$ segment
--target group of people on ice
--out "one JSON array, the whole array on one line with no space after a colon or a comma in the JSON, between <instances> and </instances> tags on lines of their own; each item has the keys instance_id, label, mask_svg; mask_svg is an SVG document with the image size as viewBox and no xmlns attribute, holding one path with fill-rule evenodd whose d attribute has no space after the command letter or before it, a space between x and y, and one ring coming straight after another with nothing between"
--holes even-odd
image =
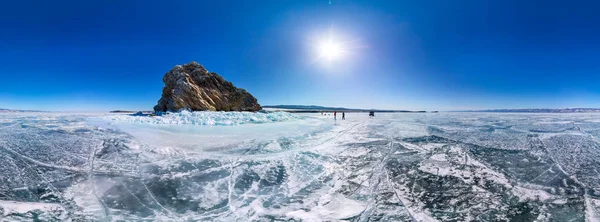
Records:
<instances>
[{"instance_id":1,"label":"group of people on ice","mask_svg":"<svg viewBox=\"0 0 600 222\"><path fill-rule=\"evenodd\" d=\"M337 118L337 111L335 111L333 112L334 120L338 119ZM374 116L374 111L370 111L369 113L369 117L374 117L375 115ZM342 112L342 120L345 120L345 112ZM321 112L321 115L332 115L330 114L329 114Z\"/></svg>"},{"instance_id":2,"label":"group of people on ice","mask_svg":"<svg viewBox=\"0 0 600 222\"><path fill-rule=\"evenodd\" d=\"M334 118L335 121L337 118L337 111L335 111L333 112ZM342 120L345 120L345 112L342 112ZM322 113L321 111L321 115L324 115L323 111ZM325 115L327 115L326 113Z\"/></svg>"},{"instance_id":3,"label":"group of people on ice","mask_svg":"<svg viewBox=\"0 0 600 222\"><path fill-rule=\"evenodd\" d=\"M337 111L334 111L334 120L336 120L337 115ZM345 112L342 112L342 120L345 120Z\"/></svg>"}]
</instances>

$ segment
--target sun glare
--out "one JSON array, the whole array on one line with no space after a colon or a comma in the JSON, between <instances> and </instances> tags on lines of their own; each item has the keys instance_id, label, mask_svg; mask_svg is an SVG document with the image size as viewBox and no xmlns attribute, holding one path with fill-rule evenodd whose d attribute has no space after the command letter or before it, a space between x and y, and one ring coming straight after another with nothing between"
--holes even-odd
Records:
<instances>
[{"instance_id":1,"label":"sun glare","mask_svg":"<svg viewBox=\"0 0 600 222\"><path fill-rule=\"evenodd\" d=\"M311 48L311 52L310 57L311 63L321 63L327 65L338 65L343 62L347 62L357 55L357 50L359 50L363 47L358 39L352 39L340 32L335 32L331 29L327 31L328 32L313 35L309 40L309 44Z\"/></svg>"},{"instance_id":2,"label":"sun glare","mask_svg":"<svg viewBox=\"0 0 600 222\"><path fill-rule=\"evenodd\" d=\"M329 61L335 60L340 58L343 54L343 49L339 43L335 43L330 38L329 40L322 42L319 46L319 57L320 57Z\"/></svg>"}]
</instances>

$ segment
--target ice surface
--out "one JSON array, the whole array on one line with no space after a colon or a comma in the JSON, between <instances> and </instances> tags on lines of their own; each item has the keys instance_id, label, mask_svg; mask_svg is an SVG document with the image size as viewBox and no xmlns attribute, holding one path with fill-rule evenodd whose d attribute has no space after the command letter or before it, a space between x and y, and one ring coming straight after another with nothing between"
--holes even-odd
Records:
<instances>
[{"instance_id":1,"label":"ice surface","mask_svg":"<svg viewBox=\"0 0 600 222\"><path fill-rule=\"evenodd\" d=\"M141 220L174 221L598 221L600 213L600 114L403 113L368 116L364 113L347 113L344 121L319 114L184 112L154 117L116 114L7 113L0 116L0 221L96 221Z\"/></svg>"}]
</instances>

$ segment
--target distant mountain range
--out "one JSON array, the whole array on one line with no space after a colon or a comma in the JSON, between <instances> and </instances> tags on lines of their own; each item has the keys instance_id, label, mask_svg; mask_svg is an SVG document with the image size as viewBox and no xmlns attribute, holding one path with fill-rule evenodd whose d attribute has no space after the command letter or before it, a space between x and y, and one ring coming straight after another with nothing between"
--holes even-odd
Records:
<instances>
[{"instance_id":1,"label":"distant mountain range","mask_svg":"<svg viewBox=\"0 0 600 222\"><path fill-rule=\"evenodd\" d=\"M295 112L313 112L334 111L357 112L366 112L370 111L381 112L417 112L422 113L427 111L391 110L367 109L360 109L337 107L331 107L311 105L267 105L262 108L281 109L282 111ZM600 113L600 108L561 108L557 109L541 108L530 108L528 109L500 109L478 110L473 110L457 111L460 112L487 112L510 113ZM432 112L438 112L436 111L429 111Z\"/></svg>"},{"instance_id":2,"label":"distant mountain range","mask_svg":"<svg viewBox=\"0 0 600 222\"><path fill-rule=\"evenodd\" d=\"M25 112L43 112L45 111L29 110L22 110L6 109L0 108L0 113L8 113Z\"/></svg>"},{"instance_id":3,"label":"distant mountain range","mask_svg":"<svg viewBox=\"0 0 600 222\"><path fill-rule=\"evenodd\" d=\"M155 113L153 112L155 111L148 111L144 110L140 111L126 110L112 110L114 111L110 111L110 113L136 113L141 112L145 114Z\"/></svg>"},{"instance_id":4,"label":"distant mountain range","mask_svg":"<svg viewBox=\"0 0 600 222\"><path fill-rule=\"evenodd\" d=\"M267 105L261 107L266 108L285 109L290 109L309 110L357 110L355 109L346 108L338 107L328 107L312 105Z\"/></svg>"},{"instance_id":5,"label":"distant mountain range","mask_svg":"<svg viewBox=\"0 0 600 222\"><path fill-rule=\"evenodd\" d=\"M367 112L371 111L380 112L415 112L422 113L427 111L420 111L398 110L391 110L369 109L358 109L352 108L334 107L330 107L311 105L267 105L261 107L265 108L274 109L279 109L283 111L294 112L318 112L333 111L356 112Z\"/></svg>"},{"instance_id":6,"label":"distant mountain range","mask_svg":"<svg viewBox=\"0 0 600 222\"><path fill-rule=\"evenodd\" d=\"M547 109L543 108L541 109L498 109L484 110L480 110L462 111L465 112L491 112L512 113L600 113L600 108L569 108L551 109Z\"/></svg>"}]
</instances>

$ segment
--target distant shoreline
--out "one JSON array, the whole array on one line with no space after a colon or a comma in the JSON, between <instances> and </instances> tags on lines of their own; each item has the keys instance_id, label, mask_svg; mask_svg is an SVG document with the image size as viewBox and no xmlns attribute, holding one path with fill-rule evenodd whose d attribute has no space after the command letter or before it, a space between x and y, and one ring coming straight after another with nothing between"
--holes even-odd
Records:
<instances>
[{"instance_id":1,"label":"distant shoreline","mask_svg":"<svg viewBox=\"0 0 600 222\"><path fill-rule=\"evenodd\" d=\"M278 111L296 113L310 113L333 112L371 112L371 111L375 112L396 113L427 113L427 111L417 110L419 111L403 110L393 110L371 109L344 108L342 107L330 107L311 105L265 105L267 106L262 106L264 111ZM432 112L438 112L436 111L429 111Z\"/></svg>"},{"instance_id":2,"label":"distant shoreline","mask_svg":"<svg viewBox=\"0 0 600 222\"><path fill-rule=\"evenodd\" d=\"M110 113L136 113L140 112L140 111L136 111L122 110L112 110L114 111L110 111ZM152 113L154 113L154 111L141 111L143 113L147 114Z\"/></svg>"},{"instance_id":3,"label":"distant shoreline","mask_svg":"<svg viewBox=\"0 0 600 222\"><path fill-rule=\"evenodd\" d=\"M540 109L500 109L480 110L476 110L454 111L450 111L453 112L477 112L500 113L600 113L600 108L564 108L556 109L542 108Z\"/></svg>"},{"instance_id":4,"label":"distant shoreline","mask_svg":"<svg viewBox=\"0 0 600 222\"><path fill-rule=\"evenodd\" d=\"M367 113L372 111L378 113L428 113L425 111L404 111L384 110L334 110L271 110L269 111L296 113L330 113L335 112L356 113Z\"/></svg>"}]
</instances>

